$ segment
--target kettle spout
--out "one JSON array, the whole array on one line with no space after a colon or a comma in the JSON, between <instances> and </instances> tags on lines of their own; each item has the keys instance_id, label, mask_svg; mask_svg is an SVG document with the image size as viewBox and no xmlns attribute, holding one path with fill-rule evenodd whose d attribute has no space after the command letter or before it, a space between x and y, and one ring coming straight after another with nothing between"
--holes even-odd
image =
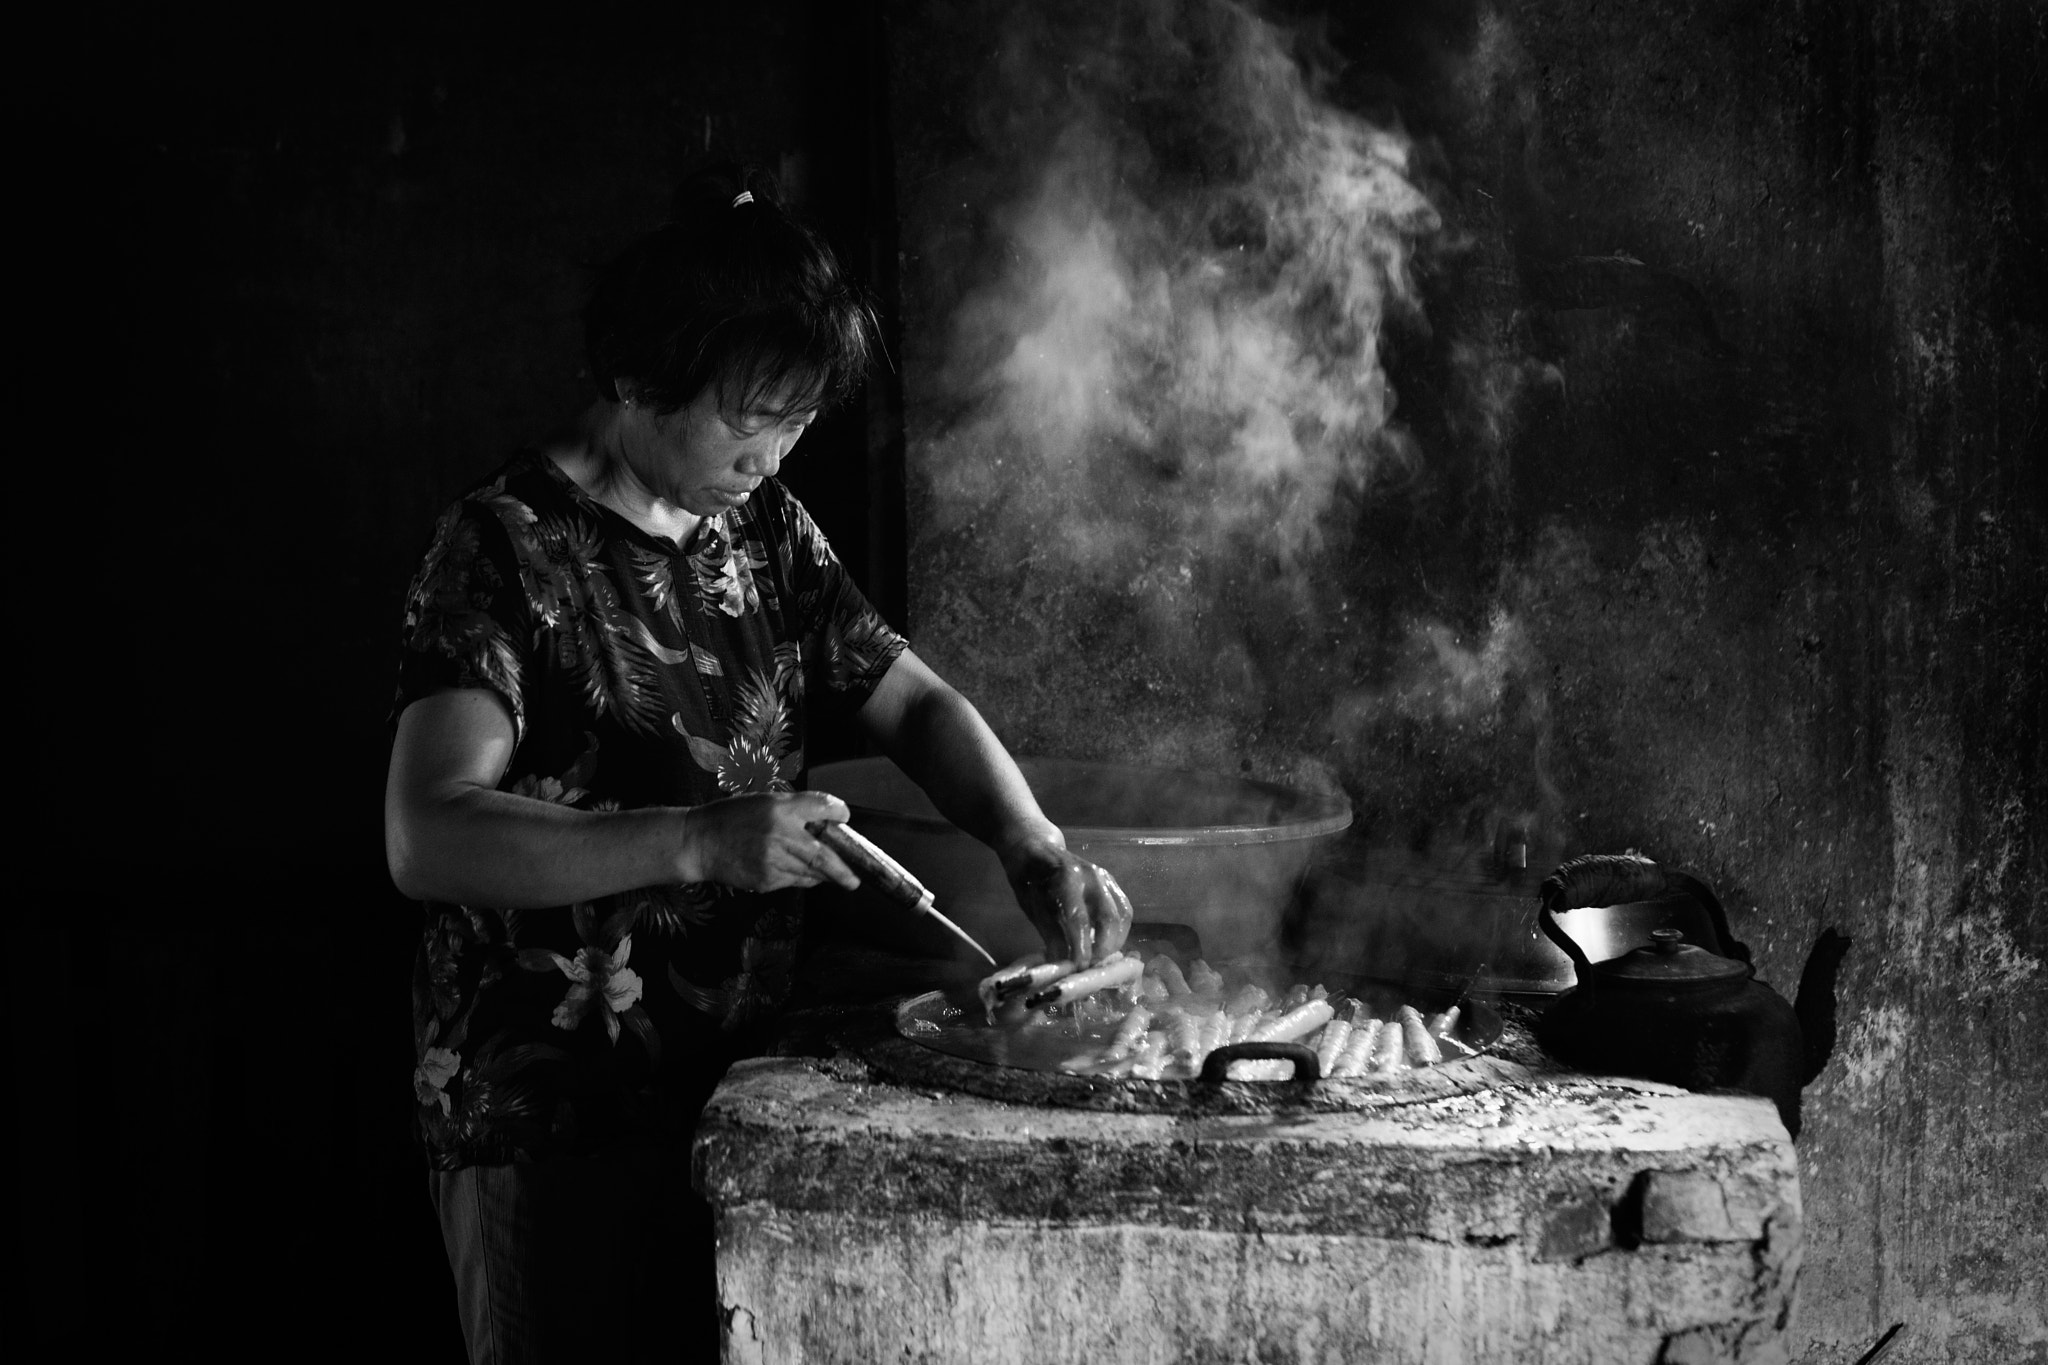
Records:
<instances>
[{"instance_id":1,"label":"kettle spout","mask_svg":"<svg viewBox=\"0 0 2048 1365\"><path fill-rule=\"evenodd\" d=\"M1802 1084L1811 1083L1824 1067L1832 1052L1836 1038L1836 984L1840 964L1852 940L1831 927L1824 929L1811 950L1802 972L1793 1008L1801 1030L1805 1066Z\"/></svg>"}]
</instances>

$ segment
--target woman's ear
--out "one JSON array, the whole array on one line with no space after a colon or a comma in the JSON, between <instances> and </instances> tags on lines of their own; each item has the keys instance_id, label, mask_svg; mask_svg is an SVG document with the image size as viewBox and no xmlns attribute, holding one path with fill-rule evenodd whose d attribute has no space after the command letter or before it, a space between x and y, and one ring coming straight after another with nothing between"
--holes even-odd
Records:
<instances>
[{"instance_id":1,"label":"woman's ear","mask_svg":"<svg viewBox=\"0 0 2048 1365\"><path fill-rule=\"evenodd\" d=\"M613 379L613 387L622 405L632 407L637 403L641 396L640 386L633 380L621 377Z\"/></svg>"}]
</instances>

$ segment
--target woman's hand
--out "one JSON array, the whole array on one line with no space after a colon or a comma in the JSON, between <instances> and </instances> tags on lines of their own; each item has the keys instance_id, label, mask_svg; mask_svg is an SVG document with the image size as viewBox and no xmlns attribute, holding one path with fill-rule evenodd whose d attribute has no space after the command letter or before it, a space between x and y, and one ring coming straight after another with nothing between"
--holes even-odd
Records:
<instances>
[{"instance_id":1,"label":"woman's hand","mask_svg":"<svg viewBox=\"0 0 2048 1365\"><path fill-rule=\"evenodd\" d=\"M1041 935L1047 960L1066 958L1083 963L1094 962L1121 949L1133 920L1133 908L1126 894L1107 870L1073 854L1053 839L1041 838L1004 848L999 855L1020 905Z\"/></svg>"},{"instance_id":2,"label":"woman's hand","mask_svg":"<svg viewBox=\"0 0 2048 1365\"><path fill-rule=\"evenodd\" d=\"M1047 956L1092 962L1121 949L1133 917L1131 902L1107 871L1068 852L1059 828L1043 814L1019 767L978 711L907 648L892 664L858 714L869 734L928 795L945 818L995 850L1024 912L1041 934Z\"/></svg>"},{"instance_id":3,"label":"woman's hand","mask_svg":"<svg viewBox=\"0 0 2048 1365\"><path fill-rule=\"evenodd\" d=\"M790 887L810 887L829 880L852 891L859 886L859 878L839 857L804 828L811 821L845 822L851 814L843 801L826 793L805 792L734 796L691 808L685 813L683 838L675 860L678 882L714 882L748 891L770 891Z\"/></svg>"}]
</instances>

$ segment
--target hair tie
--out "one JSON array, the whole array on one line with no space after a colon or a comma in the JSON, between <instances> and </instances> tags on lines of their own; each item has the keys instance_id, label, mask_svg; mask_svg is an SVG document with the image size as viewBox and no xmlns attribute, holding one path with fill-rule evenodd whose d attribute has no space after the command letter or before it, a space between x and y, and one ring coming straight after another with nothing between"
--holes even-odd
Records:
<instances>
[{"instance_id":1,"label":"hair tie","mask_svg":"<svg viewBox=\"0 0 2048 1365\"><path fill-rule=\"evenodd\" d=\"M742 190L732 201L730 207L734 208L754 202L754 196L750 191Z\"/></svg>"}]
</instances>

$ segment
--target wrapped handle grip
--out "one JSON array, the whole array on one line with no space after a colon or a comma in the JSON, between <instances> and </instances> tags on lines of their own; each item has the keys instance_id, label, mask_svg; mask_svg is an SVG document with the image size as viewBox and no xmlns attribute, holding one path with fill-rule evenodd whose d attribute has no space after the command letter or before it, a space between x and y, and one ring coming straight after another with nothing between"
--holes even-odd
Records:
<instances>
[{"instance_id":1,"label":"wrapped handle grip","mask_svg":"<svg viewBox=\"0 0 2048 1365\"><path fill-rule=\"evenodd\" d=\"M932 909L934 897L909 871L861 834L840 822L815 821L806 824L806 830L833 851L859 875L873 883L888 896L914 911L923 912Z\"/></svg>"}]
</instances>

